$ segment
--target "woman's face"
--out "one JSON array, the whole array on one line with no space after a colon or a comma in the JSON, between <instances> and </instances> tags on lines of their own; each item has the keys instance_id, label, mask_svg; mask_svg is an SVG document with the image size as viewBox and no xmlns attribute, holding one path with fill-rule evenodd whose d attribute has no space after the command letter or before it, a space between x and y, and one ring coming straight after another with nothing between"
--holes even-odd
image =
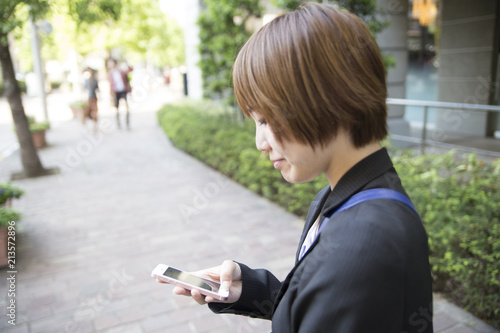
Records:
<instances>
[{"instance_id":1,"label":"woman's face","mask_svg":"<svg viewBox=\"0 0 500 333\"><path fill-rule=\"evenodd\" d=\"M259 150L268 154L271 161L276 169L280 170L282 175L285 180L291 183L301 183L309 181L315 178L328 170L331 162L331 155L324 149L317 145L314 150L311 146L296 142L291 141L281 144L276 140L272 130L265 120L259 113L254 111L250 114L256 125L256 145Z\"/></svg>"}]
</instances>

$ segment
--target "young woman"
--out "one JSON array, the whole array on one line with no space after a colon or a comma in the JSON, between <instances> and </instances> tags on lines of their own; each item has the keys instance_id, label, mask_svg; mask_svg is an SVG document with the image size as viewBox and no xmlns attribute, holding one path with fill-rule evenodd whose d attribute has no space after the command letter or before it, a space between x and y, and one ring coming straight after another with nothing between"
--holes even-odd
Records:
<instances>
[{"instance_id":1,"label":"young woman","mask_svg":"<svg viewBox=\"0 0 500 333\"><path fill-rule=\"evenodd\" d=\"M429 267L427 235L417 213L413 210L387 152L378 142L387 136L387 124L385 69L377 44L365 24L353 15L325 4L309 3L272 21L252 36L239 53L234 68L234 86L238 102L244 113L256 122L256 147L269 155L270 160L288 182L297 183L310 181L324 172L330 184L315 197L309 211L297 253L295 266L283 283L267 270L256 269L228 260L220 266L196 272L201 275L221 282L224 289L229 289L230 297L225 303L203 296L197 290L189 291L176 286L173 293L190 296L200 304L208 303L211 310L217 313L233 313L272 320L273 332L301 332L308 333L331 332L368 332L373 333L432 332L432 303L431 276ZM361 201L357 198L373 190L394 193L399 199L383 197L377 194Z\"/></svg>"}]
</instances>

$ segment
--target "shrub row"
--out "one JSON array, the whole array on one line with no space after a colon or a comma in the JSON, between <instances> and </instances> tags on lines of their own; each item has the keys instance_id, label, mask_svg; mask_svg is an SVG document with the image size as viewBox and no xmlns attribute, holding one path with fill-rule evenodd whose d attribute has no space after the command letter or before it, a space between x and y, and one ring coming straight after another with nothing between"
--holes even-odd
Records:
<instances>
[{"instance_id":1,"label":"shrub row","mask_svg":"<svg viewBox=\"0 0 500 333\"><path fill-rule=\"evenodd\" d=\"M408 151L391 150L392 158L405 187L419 211L429 236L430 254L435 290L441 292L454 302L496 327L500 328L500 184L500 161L488 162L479 161L473 154L461 156L453 152L443 155L416 155ZM304 217L316 193L328 183L323 175L310 183L292 185L286 182L267 159L261 158L260 153L255 147L253 122L246 120L235 121L235 117L212 106L187 105L167 105L158 112L159 122L169 138L174 145L261 195L277 203L296 215Z\"/></svg>"}]
</instances>

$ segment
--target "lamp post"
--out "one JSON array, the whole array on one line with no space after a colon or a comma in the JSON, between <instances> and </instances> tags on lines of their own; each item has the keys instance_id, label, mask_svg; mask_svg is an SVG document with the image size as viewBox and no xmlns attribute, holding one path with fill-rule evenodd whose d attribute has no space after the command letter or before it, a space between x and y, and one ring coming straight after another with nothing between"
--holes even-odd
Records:
<instances>
[{"instance_id":1,"label":"lamp post","mask_svg":"<svg viewBox=\"0 0 500 333\"><path fill-rule=\"evenodd\" d=\"M33 65L39 88L43 113L44 117L44 121L49 122L48 116L46 96L45 87L45 82L43 68L43 64L41 56L41 45L38 31L39 29L36 23L35 23L32 14L29 18L30 23L31 33L31 44L33 59ZM52 26L46 21L43 22L42 28L45 33L50 33L52 30Z\"/></svg>"}]
</instances>

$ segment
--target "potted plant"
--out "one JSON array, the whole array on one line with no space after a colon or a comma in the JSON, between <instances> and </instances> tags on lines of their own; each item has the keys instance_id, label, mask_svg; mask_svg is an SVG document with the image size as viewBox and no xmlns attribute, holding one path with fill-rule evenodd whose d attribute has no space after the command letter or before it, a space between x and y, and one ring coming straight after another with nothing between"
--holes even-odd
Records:
<instances>
[{"instance_id":1,"label":"potted plant","mask_svg":"<svg viewBox=\"0 0 500 333\"><path fill-rule=\"evenodd\" d=\"M13 198L19 198L24 194L23 190L10 184L11 183L0 183L0 207L5 206L8 208L11 207L11 203Z\"/></svg>"},{"instance_id":2,"label":"potted plant","mask_svg":"<svg viewBox=\"0 0 500 333\"><path fill-rule=\"evenodd\" d=\"M20 220L20 213L14 209L5 207L0 207L0 267L4 267L8 265L8 228Z\"/></svg>"},{"instance_id":3,"label":"potted plant","mask_svg":"<svg viewBox=\"0 0 500 333\"><path fill-rule=\"evenodd\" d=\"M8 263L8 228L14 223L18 222L20 218L20 213L17 211L11 208L12 203L12 199L21 197L23 195L24 191L8 183L0 183L0 267L5 267Z\"/></svg>"},{"instance_id":4,"label":"potted plant","mask_svg":"<svg viewBox=\"0 0 500 333\"><path fill-rule=\"evenodd\" d=\"M15 223L19 221L20 217L20 213L14 209L2 206L0 209L0 267L4 267L8 265L8 231L9 226L11 226Z\"/></svg>"},{"instance_id":5,"label":"potted plant","mask_svg":"<svg viewBox=\"0 0 500 333\"><path fill-rule=\"evenodd\" d=\"M69 106L73 113L73 117L76 118L80 119L82 116L86 107L86 102L82 101L76 101L72 103Z\"/></svg>"},{"instance_id":6,"label":"potted plant","mask_svg":"<svg viewBox=\"0 0 500 333\"><path fill-rule=\"evenodd\" d=\"M36 148L41 148L45 146L46 144L46 138L45 136L46 130L50 128L50 124L47 122L36 122L35 118L31 116L27 116L28 120L30 131L32 135L33 141Z\"/></svg>"}]
</instances>

